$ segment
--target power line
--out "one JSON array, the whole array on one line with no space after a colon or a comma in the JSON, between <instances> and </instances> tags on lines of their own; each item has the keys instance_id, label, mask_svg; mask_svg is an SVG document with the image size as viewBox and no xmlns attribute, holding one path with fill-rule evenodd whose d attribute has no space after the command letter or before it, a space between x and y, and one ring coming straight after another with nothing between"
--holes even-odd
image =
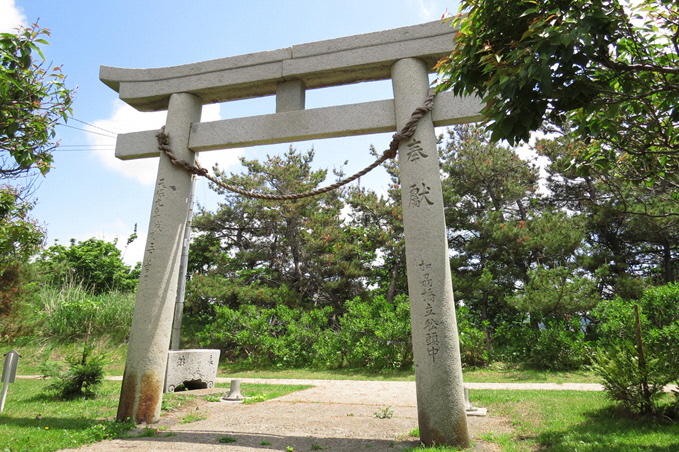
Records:
<instances>
[{"instance_id":1,"label":"power line","mask_svg":"<svg viewBox=\"0 0 679 452\"><path fill-rule=\"evenodd\" d=\"M116 134L110 135L101 133L86 129L76 127L65 124L58 123L57 125L82 131L93 134L107 137L112 138L116 138L117 136ZM106 131L109 133L113 133L114 132L110 132Z\"/></svg>"},{"instance_id":2,"label":"power line","mask_svg":"<svg viewBox=\"0 0 679 452\"><path fill-rule=\"evenodd\" d=\"M70 118L73 120L81 123L95 128L109 133L114 135L118 135L118 133L117 132L113 132L103 128L86 122L78 119L76 118Z\"/></svg>"},{"instance_id":3,"label":"power line","mask_svg":"<svg viewBox=\"0 0 679 452\"><path fill-rule=\"evenodd\" d=\"M56 149L52 152L87 152L108 151L113 151L116 149L113 147L91 148L85 148L73 149L66 147L64 148L60 147Z\"/></svg>"},{"instance_id":4,"label":"power line","mask_svg":"<svg viewBox=\"0 0 679 452\"><path fill-rule=\"evenodd\" d=\"M62 144L55 149L54 148L54 152L85 152L108 151L114 151L116 147L109 144Z\"/></svg>"}]
</instances>

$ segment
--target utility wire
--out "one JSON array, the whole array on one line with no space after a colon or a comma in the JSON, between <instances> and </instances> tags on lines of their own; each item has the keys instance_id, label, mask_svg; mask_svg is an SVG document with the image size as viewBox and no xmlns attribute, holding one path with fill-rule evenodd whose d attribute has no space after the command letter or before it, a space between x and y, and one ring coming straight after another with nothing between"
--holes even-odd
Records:
<instances>
[{"instance_id":1,"label":"utility wire","mask_svg":"<svg viewBox=\"0 0 679 452\"><path fill-rule=\"evenodd\" d=\"M114 132L108 132L107 134L101 133L86 129L76 127L65 124L58 123L57 125L82 131L93 134L107 137L112 138L116 138L117 136L116 134L110 135Z\"/></svg>"},{"instance_id":2,"label":"utility wire","mask_svg":"<svg viewBox=\"0 0 679 452\"><path fill-rule=\"evenodd\" d=\"M95 128L114 135L118 135L118 133L117 132L113 132L109 130L103 128L75 118L69 118L71 119L78 122Z\"/></svg>"},{"instance_id":3,"label":"utility wire","mask_svg":"<svg viewBox=\"0 0 679 452\"><path fill-rule=\"evenodd\" d=\"M88 152L107 151L107 152L116 150L115 149L114 147L90 148L86 148L72 149L67 146L65 147L60 147L56 148L53 152Z\"/></svg>"}]
</instances>

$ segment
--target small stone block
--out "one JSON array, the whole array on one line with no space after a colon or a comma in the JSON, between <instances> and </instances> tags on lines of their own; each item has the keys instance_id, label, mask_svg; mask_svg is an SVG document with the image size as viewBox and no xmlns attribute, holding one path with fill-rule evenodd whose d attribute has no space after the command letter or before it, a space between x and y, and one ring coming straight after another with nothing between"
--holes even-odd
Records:
<instances>
[{"instance_id":1,"label":"small stone block","mask_svg":"<svg viewBox=\"0 0 679 452\"><path fill-rule=\"evenodd\" d=\"M305 106L305 92L306 88L303 81L299 80L293 80L291 81L282 82L277 85L276 96L276 112L279 113L287 111L304 110Z\"/></svg>"},{"instance_id":2,"label":"small stone block","mask_svg":"<svg viewBox=\"0 0 679 452\"><path fill-rule=\"evenodd\" d=\"M487 408L472 407L471 409L467 409L466 411L466 415L469 416L475 416L482 417L487 416Z\"/></svg>"},{"instance_id":3,"label":"small stone block","mask_svg":"<svg viewBox=\"0 0 679 452\"><path fill-rule=\"evenodd\" d=\"M200 389L211 388L214 386L220 354L220 350L216 349L189 349L185 350L170 350L168 354L167 367L165 381L164 392L173 392L177 386L183 384L189 389Z\"/></svg>"}]
</instances>

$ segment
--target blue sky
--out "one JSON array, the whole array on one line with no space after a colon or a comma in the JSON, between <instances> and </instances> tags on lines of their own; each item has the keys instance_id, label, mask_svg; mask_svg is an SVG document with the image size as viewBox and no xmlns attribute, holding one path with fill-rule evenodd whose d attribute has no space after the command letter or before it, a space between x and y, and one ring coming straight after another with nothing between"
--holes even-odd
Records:
<instances>
[{"instance_id":1,"label":"blue sky","mask_svg":"<svg viewBox=\"0 0 679 452\"><path fill-rule=\"evenodd\" d=\"M429 0L352 0L336 1L268 0L234 1L121 0L95 1L0 0L0 32L10 32L18 26L38 21L40 26L51 30L50 46L44 49L47 59L55 65L62 65L69 87L77 89L72 120L57 130L61 146L55 153L54 169L39 181L33 215L48 231L48 246L56 239L63 243L95 237L109 240L118 237L123 244L137 223L140 238L126 251L126 262L142 260L158 159L119 162L114 156L115 133L156 129L164 124L165 113L138 113L117 99L117 94L98 79L100 65L130 68L164 67L281 48L293 45L413 25L439 19L446 11L457 12L457 1ZM316 149L315 165L320 168L338 168L348 159L344 172L353 173L370 163L369 147L372 143L380 151L386 148L391 135L379 135L290 143L300 150ZM307 92L307 108L391 98L391 86L387 81ZM275 101L272 97L204 106L203 121L271 113L275 111ZM199 155L200 164L209 168L215 161L228 171L240 172L238 157L265 159L266 155L284 152L290 144L204 153ZM196 185L196 201L212 210L219 199L201 179ZM388 182L384 169L379 168L360 182L378 190Z\"/></svg>"}]
</instances>

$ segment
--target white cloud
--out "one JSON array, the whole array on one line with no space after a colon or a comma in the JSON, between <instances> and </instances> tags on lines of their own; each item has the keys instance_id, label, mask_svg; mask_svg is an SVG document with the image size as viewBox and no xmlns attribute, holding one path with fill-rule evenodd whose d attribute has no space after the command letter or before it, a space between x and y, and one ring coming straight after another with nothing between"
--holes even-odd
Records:
<instances>
[{"instance_id":1,"label":"white cloud","mask_svg":"<svg viewBox=\"0 0 679 452\"><path fill-rule=\"evenodd\" d=\"M14 33L17 27L27 25L27 19L19 7L15 5L15 0L0 0L0 33Z\"/></svg>"},{"instance_id":2,"label":"white cloud","mask_svg":"<svg viewBox=\"0 0 679 452\"><path fill-rule=\"evenodd\" d=\"M448 11L447 6L448 6L445 2L434 0L417 0L419 7L419 16L422 21L429 21L440 20L444 14Z\"/></svg>"},{"instance_id":3,"label":"white cloud","mask_svg":"<svg viewBox=\"0 0 679 452\"><path fill-rule=\"evenodd\" d=\"M115 146L116 138L112 136L105 136L107 132L118 133L127 133L148 130L157 130L165 124L167 112L142 113L117 99L113 105L113 112L109 118L92 122L94 127L88 129L97 134L92 134L88 137L92 145L107 147L108 151L93 154L107 167L127 178L133 179L145 186L153 186L157 176L158 158L152 158L122 161L116 158L113 150ZM137 232L138 238L127 247L126 242L133 230L133 226L129 221L118 218L97 226L96 230L75 239L82 240L93 237L108 241L118 240L117 246L124 254L125 264L132 265L143 260L147 236L146 225L140 224ZM217 161L223 170L238 164L242 149L230 149L232 150L203 152L198 155L198 160L203 167L210 169ZM220 120L220 104L211 104L203 107L201 118L203 122ZM197 199L205 197L198 193Z\"/></svg>"},{"instance_id":4,"label":"white cloud","mask_svg":"<svg viewBox=\"0 0 679 452\"><path fill-rule=\"evenodd\" d=\"M121 101L116 100L113 113L110 118L93 122L94 128L90 129L98 135L91 135L92 145L105 146L112 148L115 146L115 138L101 135L102 129L116 133L127 133L148 130L158 130L165 124L167 112L140 112ZM97 156L104 165L144 185L154 185L157 176L158 158L152 158L123 161L115 157L114 152L98 152ZM219 159L221 168L226 168L238 162L238 156L242 153L230 151L227 155L219 152L205 152L200 154L199 161L203 167L210 168ZM220 120L219 104L204 105L201 120L205 122Z\"/></svg>"}]
</instances>

